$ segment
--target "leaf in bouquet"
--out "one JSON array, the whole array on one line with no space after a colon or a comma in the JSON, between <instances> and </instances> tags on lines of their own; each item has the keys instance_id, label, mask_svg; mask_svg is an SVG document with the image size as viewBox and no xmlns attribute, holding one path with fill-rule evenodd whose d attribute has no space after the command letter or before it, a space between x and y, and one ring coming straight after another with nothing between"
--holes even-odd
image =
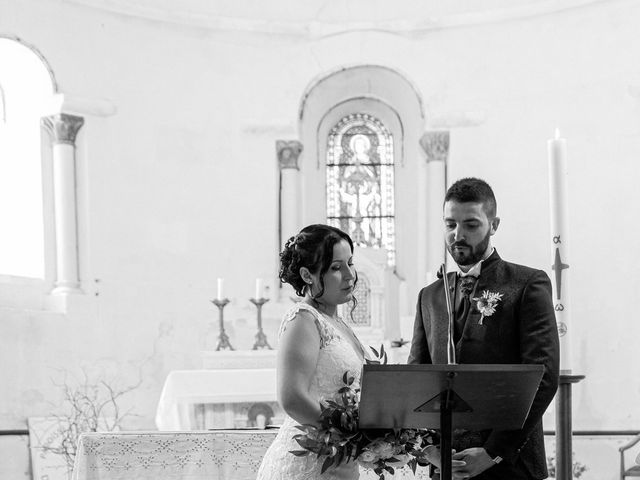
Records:
<instances>
[{"instance_id":1,"label":"leaf in bouquet","mask_svg":"<svg viewBox=\"0 0 640 480\"><path fill-rule=\"evenodd\" d=\"M408 464L412 470L413 474L415 475L416 473L418 460L414 457L408 463Z\"/></svg>"},{"instance_id":2,"label":"leaf in bouquet","mask_svg":"<svg viewBox=\"0 0 640 480\"><path fill-rule=\"evenodd\" d=\"M343 428L347 428L349 421L347 414L344 412L341 413L340 423Z\"/></svg>"},{"instance_id":3,"label":"leaf in bouquet","mask_svg":"<svg viewBox=\"0 0 640 480\"><path fill-rule=\"evenodd\" d=\"M299 457L308 455L311 452L307 450L293 450L288 452Z\"/></svg>"},{"instance_id":4,"label":"leaf in bouquet","mask_svg":"<svg viewBox=\"0 0 640 480\"><path fill-rule=\"evenodd\" d=\"M330 418L333 414L334 409L325 408L321 413L320 418L321 420L325 419Z\"/></svg>"},{"instance_id":5,"label":"leaf in bouquet","mask_svg":"<svg viewBox=\"0 0 640 480\"><path fill-rule=\"evenodd\" d=\"M304 424L300 425L295 425L295 429L296 428L306 433L309 433L313 431L316 431L317 429L318 428L313 425L309 424Z\"/></svg>"},{"instance_id":6,"label":"leaf in bouquet","mask_svg":"<svg viewBox=\"0 0 640 480\"><path fill-rule=\"evenodd\" d=\"M350 386L351 385L354 383L355 379L354 377L349 377L348 380L347 384Z\"/></svg>"},{"instance_id":7,"label":"leaf in bouquet","mask_svg":"<svg viewBox=\"0 0 640 480\"><path fill-rule=\"evenodd\" d=\"M381 344L380 351L380 357L385 356L384 344Z\"/></svg>"},{"instance_id":8,"label":"leaf in bouquet","mask_svg":"<svg viewBox=\"0 0 640 480\"><path fill-rule=\"evenodd\" d=\"M371 365L371 364L375 365L380 364L380 362L376 360L365 359L366 364Z\"/></svg>"},{"instance_id":9,"label":"leaf in bouquet","mask_svg":"<svg viewBox=\"0 0 640 480\"><path fill-rule=\"evenodd\" d=\"M369 348L373 351L376 357L376 358L380 358L380 354L379 353L374 347L370 346Z\"/></svg>"},{"instance_id":10,"label":"leaf in bouquet","mask_svg":"<svg viewBox=\"0 0 640 480\"><path fill-rule=\"evenodd\" d=\"M348 371L345 371L342 378L343 379L343 383L348 384L347 380L348 378Z\"/></svg>"},{"instance_id":11,"label":"leaf in bouquet","mask_svg":"<svg viewBox=\"0 0 640 480\"><path fill-rule=\"evenodd\" d=\"M306 449L311 450L315 448L317 448L318 444L319 443L314 440L310 439L306 437L301 437L303 438L295 438L295 441L302 447Z\"/></svg>"},{"instance_id":12,"label":"leaf in bouquet","mask_svg":"<svg viewBox=\"0 0 640 480\"><path fill-rule=\"evenodd\" d=\"M327 458L326 458L322 465L321 470L321 474L323 474L326 470L332 466L334 462L334 458L333 457L329 457Z\"/></svg>"},{"instance_id":13,"label":"leaf in bouquet","mask_svg":"<svg viewBox=\"0 0 640 480\"><path fill-rule=\"evenodd\" d=\"M387 459L386 458L386 462L394 463L401 462L402 460L395 457L391 457Z\"/></svg>"},{"instance_id":14,"label":"leaf in bouquet","mask_svg":"<svg viewBox=\"0 0 640 480\"><path fill-rule=\"evenodd\" d=\"M364 442L361 441L357 443L355 448L355 452L352 456L357 459L364 450L365 446Z\"/></svg>"},{"instance_id":15,"label":"leaf in bouquet","mask_svg":"<svg viewBox=\"0 0 640 480\"><path fill-rule=\"evenodd\" d=\"M299 445L304 446L303 444L306 444L309 440L309 438L304 435L295 435L293 438Z\"/></svg>"},{"instance_id":16,"label":"leaf in bouquet","mask_svg":"<svg viewBox=\"0 0 640 480\"><path fill-rule=\"evenodd\" d=\"M395 473L395 469L393 467L386 465L385 464L384 469L386 471L393 475Z\"/></svg>"}]
</instances>

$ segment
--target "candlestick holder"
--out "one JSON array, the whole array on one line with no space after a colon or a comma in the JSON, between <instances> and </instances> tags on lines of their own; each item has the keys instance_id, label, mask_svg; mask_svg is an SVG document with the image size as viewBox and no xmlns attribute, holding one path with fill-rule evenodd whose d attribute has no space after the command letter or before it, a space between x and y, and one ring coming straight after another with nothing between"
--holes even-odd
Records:
<instances>
[{"instance_id":1,"label":"candlestick holder","mask_svg":"<svg viewBox=\"0 0 640 480\"><path fill-rule=\"evenodd\" d=\"M235 350L229 342L229 338L226 333L224 327L224 318L223 311L225 306L230 302L226 297L225 299L219 299L211 300L211 302L217 306L219 310L219 328L220 332L218 338L218 344L216 350L217 351L226 349L231 350Z\"/></svg>"},{"instance_id":2,"label":"candlestick holder","mask_svg":"<svg viewBox=\"0 0 640 480\"><path fill-rule=\"evenodd\" d=\"M262 306L270 300L262 297L257 299L251 298L250 300L257 308L257 317L258 331L256 335L256 341L252 349L254 350L261 349L267 349L272 350L272 348L269 344L266 336L263 331L262 324L262 315L261 317Z\"/></svg>"}]
</instances>

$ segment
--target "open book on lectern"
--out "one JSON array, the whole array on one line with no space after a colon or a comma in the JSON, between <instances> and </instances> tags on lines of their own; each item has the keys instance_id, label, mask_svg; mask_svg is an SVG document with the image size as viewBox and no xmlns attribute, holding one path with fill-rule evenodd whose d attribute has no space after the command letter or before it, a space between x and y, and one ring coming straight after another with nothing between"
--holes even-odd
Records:
<instances>
[{"instance_id":1,"label":"open book on lectern","mask_svg":"<svg viewBox=\"0 0 640 480\"><path fill-rule=\"evenodd\" d=\"M359 428L428 428L441 429L441 415L444 402L448 399L451 412L451 427L473 430L492 429L508 430L522 428L545 370L542 365L506 365L476 365L472 364L450 365L390 365L368 364L363 367L359 416Z\"/></svg>"}]
</instances>

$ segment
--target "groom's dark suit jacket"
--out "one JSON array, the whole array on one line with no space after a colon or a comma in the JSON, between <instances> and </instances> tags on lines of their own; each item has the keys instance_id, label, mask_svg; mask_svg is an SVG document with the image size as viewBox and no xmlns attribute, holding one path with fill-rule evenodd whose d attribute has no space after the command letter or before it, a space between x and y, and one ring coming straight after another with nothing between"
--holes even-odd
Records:
<instances>
[{"instance_id":1,"label":"groom's dark suit jacket","mask_svg":"<svg viewBox=\"0 0 640 480\"><path fill-rule=\"evenodd\" d=\"M481 315L473 301L460 339L456 345L456 361L461 364L544 364L545 371L523 429L504 431L490 430L461 436L458 450L474 446L484 447L493 455L500 455L506 461L486 471L493 478L502 478L500 472L508 468L527 471L529 477L540 479L547 477L547 473L542 424L542 416L554 396L558 386L559 364L559 344L552 299L551 283L545 272L503 261L495 250L490 257L483 261L474 296L479 297L484 290L503 294L494 314L483 319L483 324L479 325ZM411 349L408 363L423 364L446 364L448 323L443 281L439 280L420 290ZM449 285L455 285L455 273L448 273Z\"/></svg>"}]
</instances>

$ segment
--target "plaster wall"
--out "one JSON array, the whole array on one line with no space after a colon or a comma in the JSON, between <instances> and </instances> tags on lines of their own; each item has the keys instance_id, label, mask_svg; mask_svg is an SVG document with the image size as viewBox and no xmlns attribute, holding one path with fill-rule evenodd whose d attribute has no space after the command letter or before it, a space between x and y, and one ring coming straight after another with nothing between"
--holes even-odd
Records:
<instances>
[{"instance_id":1,"label":"plaster wall","mask_svg":"<svg viewBox=\"0 0 640 480\"><path fill-rule=\"evenodd\" d=\"M626 275L640 260L635 240L640 213L636 159L640 154L640 45L635 41L640 5L617 0L524 19L432 30L414 36L368 31L304 38L187 26L135 18L62 1L0 1L0 34L15 36L36 47L51 66L61 93L92 99L107 99L117 107L117 114L102 118L88 116L78 138L82 285L86 295L71 297L64 313L14 303L22 296L42 295L48 288L37 281L17 290L11 277L1 280L13 294L0 296L0 364L0 429L25 428L26 417L51 414L61 394L52 382L59 368L77 373L82 367L126 385L143 378L141 386L122 399L140 416L129 419L128 428L153 428L153 415L163 381L170 370L201 367L200 351L215 344L217 313L212 305L217 277L226 278L228 332L237 349L250 349L255 331L255 309L249 302L257 276L268 280L273 298L277 289L277 207L278 177L275 140L298 138L297 116L302 96L312 79L345 65L370 64L387 66L407 76L423 97L427 127L451 129L448 180L473 175L487 179L496 190L502 224L493 242L504 258L551 271L546 141L558 126L569 142L574 371L588 377L574 388L574 429L640 429L640 370L634 347L640 328L629 316L627 302L635 297L638 283ZM274 343L281 314L290 301L273 299L264 309L264 330ZM413 284L406 297L412 312L419 285ZM552 410L545 426L553 428Z\"/></svg>"}]
</instances>

